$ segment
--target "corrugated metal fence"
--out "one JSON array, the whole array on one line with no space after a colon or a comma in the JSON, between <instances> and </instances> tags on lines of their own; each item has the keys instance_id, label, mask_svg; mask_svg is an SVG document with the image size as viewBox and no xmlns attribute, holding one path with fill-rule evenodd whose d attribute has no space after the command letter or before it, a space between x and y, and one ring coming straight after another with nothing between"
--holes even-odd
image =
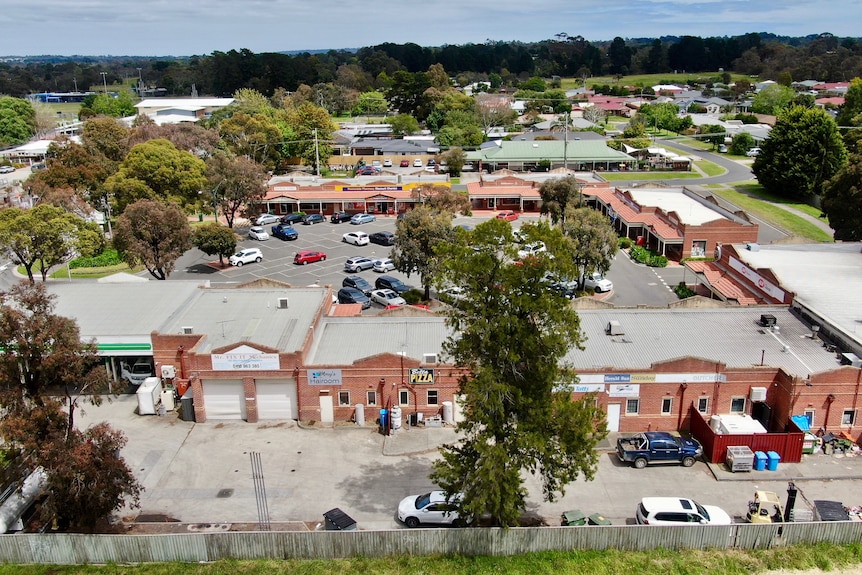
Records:
<instances>
[{"instance_id":1,"label":"corrugated metal fence","mask_svg":"<svg viewBox=\"0 0 862 575\"><path fill-rule=\"evenodd\" d=\"M677 549L730 548L753 549L821 541L842 544L862 540L862 522L822 522L776 525L735 524L728 526L601 526L494 529L431 529L376 531L288 532L242 532L151 535L18 534L0 536L0 561L17 564L39 563L74 564L119 562L212 561L229 558L244 559L329 559L368 556L454 554L467 555L511 555L551 550L591 549L649 550L660 547Z\"/></svg>"}]
</instances>

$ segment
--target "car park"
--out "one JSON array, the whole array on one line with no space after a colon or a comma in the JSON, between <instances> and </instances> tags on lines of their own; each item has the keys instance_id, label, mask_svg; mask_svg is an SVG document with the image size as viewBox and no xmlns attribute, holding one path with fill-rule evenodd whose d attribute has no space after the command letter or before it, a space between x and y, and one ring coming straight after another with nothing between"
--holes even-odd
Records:
<instances>
[{"instance_id":1,"label":"car park","mask_svg":"<svg viewBox=\"0 0 862 575\"><path fill-rule=\"evenodd\" d=\"M410 161L406 159L404 159L400 161L400 167L410 167Z\"/></svg>"},{"instance_id":2,"label":"car park","mask_svg":"<svg viewBox=\"0 0 862 575\"><path fill-rule=\"evenodd\" d=\"M372 268L375 261L368 257L363 257L352 257L345 261L344 270L348 272L357 272L367 270Z\"/></svg>"},{"instance_id":3,"label":"car park","mask_svg":"<svg viewBox=\"0 0 862 575\"><path fill-rule=\"evenodd\" d=\"M413 162L413 167L422 167L423 165L422 161L420 158L416 158Z\"/></svg>"},{"instance_id":4,"label":"car park","mask_svg":"<svg viewBox=\"0 0 862 575\"><path fill-rule=\"evenodd\" d=\"M641 525L667 525L696 524L731 525L733 521L729 514L719 507L707 505L702 505L691 499L672 497L647 497L642 499L636 510L636 522Z\"/></svg>"},{"instance_id":5,"label":"car park","mask_svg":"<svg viewBox=\"0 0 862 575\"><path fill-rule=\"evenodd\" d=\"M321 214L310 214L306 216L302 219L303 225L311 225L319 223L322 223L326 221L325 217Z\"/></svg>"},{"instance_id":6,"label":"car park","mask_svg":"<svg viewBox=\"0 0 862 575\"><path fill-rule=\"evenodd\" d=\"M263 258L261 250L257 248L246 248L230 256L229 261L230 265L240 267L247 263L258 262L262 261Z\"/></svg>"},{"instance_id":7,"label":"car park","mask_svg":"<svg viewBox=\"0 0 862 575\"><path fill-rule=\"evenodd\" d=\"M379 160L373 160L372 163L372 167L378 170L382 167L381 161Z\"/></svg>"},{"instance_id":8,"label":"car park","mask_svg":"<svg viewBox=\"0 0 862 575\"><path fill-rule=\"evenodd\" d=\"M500 219L507 221L514 221L518 219L518 215L512 211L502 211L497 214L495 218Z\"/></svg>"},{"instance_id":9,"label":"car park","mask_svg":"<svg viewBox=\"0 0 862 575\"><path fill-rule=\"evenodd\" d=\"M299 235L295 228L287 224L277 224L271 227L271 235L277 238L290 241L298 239Z\"/></svg>"},{"instance_id":10,"label":"car park","mask_svg":"<svg viewBox=\"0 0 862 575\"><path fill-rule=\"evenodd\" d=\"M598 272L594 272L584 277L584 289L593 289L593 291L598 293L611 291L613 288L613 283Z\"/></svg>"},{"instance_id":11,"label":"car park","mask_svg":"<svg viewBox=\"0 0 862 575\"><path fill-rule=\"evenodd\" d=\"M355 288L349 287L343 287L337 292L338 303L343 304L361 304L363 309L368 309L371 305L371 299L361 291Z\"/></svg>"},{"instance_id":12,"label":"car park","mask_svg":"<svg viewBox=\"0 0 862 575\"><path fill-rule=\"evenodd\" d=\"M375 282L375 289L389 289L399 294L399 295L410 290L411 288L400 280L391 276L384 275L377 278Z\"/></svg>"},{"instance_id":13,"label":"car park","mask_svg":"<svg viewBox=\"0 0 862 575\"><path fill-rule=\"evenodd\" d=\"M370 296L372 301L385 307L389 307L393 306L398 307L406 305L407 301L391 289L378 289L372 291Z\"/></svg>"},{"instance_id":14,"label":"car park","mask_svg":"<svg viewBox=\"0 0 862 575\"><path fill-rule=\"evenodd\" d=\"M543 252L547 252L544 242L538 241L524 245L522 249L518 250L518 257L523 258L536 255Z\"/></svg>"},{"instance_id":15,"label":"car park","mask_svg":"<svg viewBox=\"0 0 862 575\"><path fill-rule=\"evenodd\" d=\"M339 211L334 213L333 213L329 220L333 223L341 223L351 221L352 215L347 212L343 211Z\"/></svg>"},{"instance_id":16,"label":"car park","mask_svg":"<svg viewBox=\"0 0 862 575\"><path fill-rule=\"evenodd\" d=\"M268 240L270 236L263 227L258 226L254 226L249 229L248 238L260 241Z\"/></svg>"},{"instance_id":17,"label":"car park","mask_svg":"<svg viewBox=\"0 0 862 575\"><path fill-rule=\"evenodd\" d=\"M9 165L2 165L4 166L0 166L0 173L10 173L15 172L15 168L13 166Z\"/></svg>"},{"instance_id":18,"label":"car park","mask_svg":"<svg viewBox=\"0 0 862 575\"><path fill-rule=\"evenodd\" d=\"M255 221L255 225L260 226L272 224L279 222L279 217L272 214L263 214L258 216Z\"/></svg>"},{"instance_id":19,"label":"car park","mask_svg":"<svg viewBox=\"0 0 862 575\"><path fill-rule=\"evenodd\" d=\"M458 501L462 496L458 493L447 499L445 492L438 490L419 495L412 495L402 499L398 506L397 515L398 519L411 529L424 524L448 525L462 523L456 510Z\"/></svg>"},{"instance_id":20,"label":"car park","mask_svg":"<svg viewBox=\"0 0 862 575\"><path fill-rule=\"evenodd\" d=\"M395 236L392 232L386 231L381 231L370 234L369 238L370 242L376 244L386 246L390 246L395 244Z\"/></svg>"},{"instance_id":21,"label":"car park","mask_svg":"<svg viewBox=\"0 0 862 575\"><path fill-rule=\"evenodd\" d=\"M294 224L300 222L302 222L303 218L307 215L305 212L296 212L290 213L282 216L280 222L288 224Z\"/></svg>"},{"instance_id":22,"label":"car park","mask_svg":"<svg viewBox=\"0 0 862 575\"><path fill-rule=\"evenodd\" d=\"M357 231L355 232L348 232L341 237L343 242L358 246L369 245L369 236L366 232Z\"/></svg>"},{"instance_id":23,"label":"car park","mask_svg":"<svg viewBox=\"0 0 862 575\"><path fill-rule=\"evenodd\" d=\"M752 149L747 150L745 155L749 157L754 157L758 156L761 152L761 148L757 147L750 148Z\"/></svg>"},{"instance_id":24,"label":"car park","mask_svg":"<svg viewBox=\"0 0 862 575\"><path fill-rule=\"evenodd\" d=\"M327 256L324 252L309 250L303 250L296 253L294 259L294 264L299 265L307 265L305 264L321 261L325 261Z\"/></svg>"},{"instance_id":25,"label":"car park","mask_svg":"<svg viewBox=\"0 0 862 575\"><path fill-rule=\"evenodd\" d=\"M396 266L391 258L383 258L374 260L372 269L376 272L381 273L386 273L384 272L395 270Z\"/></svg>"},{"instance_id":26,"label":"car park","mask_svg":"<svg viewBox=\"0 0 862 575\"><path fill-rule=\"evenodd\" d=\"M373 286L366 280L360 276L356 275L351 275L344 278L342 282L342 287L351 287L359 290L368 296L373 290Z\"/></svg>"},{"instance_id":27,"label":"car park","mask_svg":"<svg viewBox=\"0 0 862 575\"><path fill-rule=\"evenodd\" d=\"M376 220L376 216L366 213L359 213L353 215L350 220L351 225L360 225L366 223L372 222Z\"/></svg>"}]
</instances>

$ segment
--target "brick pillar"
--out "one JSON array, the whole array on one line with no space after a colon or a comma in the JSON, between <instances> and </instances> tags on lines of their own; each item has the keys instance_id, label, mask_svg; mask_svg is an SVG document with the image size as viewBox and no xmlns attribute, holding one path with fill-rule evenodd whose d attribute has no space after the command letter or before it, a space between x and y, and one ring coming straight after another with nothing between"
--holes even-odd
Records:
<instances>
[{"instance_id":1,"label":"brick pillar","mask_svg":"<svg viewBox=\"0 0 862 575\"><path fill-rule=\"evenodd\" d=\"M247 417L247 422L252 423L258 423L258 413L256 391L256 384L254 378L250 377L243 377L243 391L246 405Z\"/></svg>"},{"instance_id":2,"label":"brick pillar","mask_svg":"<svg viewBox=\"0 0 862 575\"><path fill-rule=\"evenodd\" d=\"M203 390L202 383L199 377L194 376L189 380L193 391L194 402L195 422L198 423L205 423L207 418L206 415L206 411L203 399Z\"/></svg>"}]
</instances>

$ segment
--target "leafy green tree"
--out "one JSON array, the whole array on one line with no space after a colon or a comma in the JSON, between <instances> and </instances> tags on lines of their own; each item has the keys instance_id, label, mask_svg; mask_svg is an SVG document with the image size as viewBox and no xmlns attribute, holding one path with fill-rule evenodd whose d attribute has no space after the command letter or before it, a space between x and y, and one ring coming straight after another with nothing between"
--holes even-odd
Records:
<instances>
[{"instance_id":1,"label":"leafy green tree","mask_svg":"<svg viewBox=\"0 0 862 575\"><path fill-rule=\"evenodd\" d=\"M214 204L218 207L225 218L229 228L233 228L237 215L259 214L259 209L267 190L267 173L261 165L246 157L237 157L229 152L218 151L207 159L208 192L201 192L202 207L207 207Z\"/></svg>"},{"instance_id":2,"label":"leafy green tree","mask_svg":"<svg viewBox=\"0 0 862 575\"><path fill-rule=\"evenodd\" d=\"M723 126L716 124L707 124L700 126L700 133L703 137L701 139L712 144L713 150L717 149L719 145L724 143L726 137L726 133Z\"/></svg>"},{"instance_id":3,"label":"leafy green tree","mask_svg":"<svg viewBox=\"0 0 862 575\"><path fill-rule=\"evenodd\" d=\"M403 218L397 222L395 244L392 250L392 259L397 269L409 277L414 273L419 275L424 291L424 299L429 301L431 283L440 266L440 259L435 253L436 247L451 240L454 235L451 224L452 216L451 212L438 210L426 205L421 205L405 213Z\"/></svg>"},{"instance_id":4,"label":"leafy green tree","mask_svg":"<svg viewBox=\"0 0 862 575\"><path fill-rule=\"evenodd\" d=\"M36 111L30 103L23 99L8 97L0 97L0 146L10 146L23 144L29 140L35 132L36 126Z\"/></svg>"},{"instance_id":5,"label":"leafy green tree","mask_svg":"<svg viewBox=\"0 0 862 575\"><path fill-rule=\"evenodd\" d=\"M214 255L219 255L219 265L224 267L224 258L229 256L235 252L237 244L237 238L234 231L215 222L197 227L193 234L192 241L193 245L206 254L211 256Z\"/></svg>"},{"instance_id":6,"label":"leafy green tree","mask_svg":"<svg viewBox=\"0 0 862 575\"><path fill-rule=\"evenodd\" d=\"M576 268L579 281L586 275L595 271L603 274L610 268L617 250L618 238L607 217L598 211L591 208L577 208L569 203L566 209L566 218L562 225L562 232L569 241L569 251L572 261Z\"/></svg>"},{"instance_id":7,"label":"leafy green tree","mask_svg":"<svg viewBox=\"0 0 862 575\"><path fill-rule=\"evenodd\" d=\"M755 146L755 141L752 135L747 132L742 132L733 136L731 144L729 148L729 153L736 155L744 155L746 151Z\"/></svg>"},{"instance_id":8,"label":"leafy green tree","mask_svg":"<svg viewBox=\"0 0 862 575\"><path fill-rule=\"evenodd\" d=\"M456 191L447 186L423 185L413 189L411 196L421 204L428 207L433 211L447 213L451 215L458 213L462 215L468 215L471 209L469 197L467 194L461 191Z\"/></svg>"},{"instance_id":9,"label":"leafy green tree","mask_svg":"<svg viewBox=\"0 0 862 575\"><path fill-rule=\"evenodd\" d=\"M290 135L285 139L292 140L283 145L284 155L301 158L304 164L310 166L316 171L318 159L325 166L332 153L332 147L329 143L336 128L328 112L322 108L310 103L305 103L287 110L287 124L290 128L284 133Z\"/></svg>"},{"instance_id":10,"label":"leafy green tree","mask_svg":"<svg viewBox=\"0 0 862 575\"><path fill-rule=\"evenodd\" d=\"M129 150L130 130L114 118L102 117L89 119L84 122L82 133L82 142L88 152L101 155L117 164L123 161Z\"/></svg>"},{"instance_id":11,"label":"leafy green tree","mask_svg":"<svg viewBox=\"0 0 862 575\"><path fill-rule=\"evenodd\" d=\"M186 216L178 206L150 199L141 199L129 205L116 222L114 243L124 260L132 267L142 264L155 279L165 280L173 270L176 260L192 247L191 232Z\"/></svg>"},{"instance_id":12,"label":"leafy green tree","mask_svg":"<svg viewBox=\"0 0 862 575\"><path fill-rule=\"evenodd\" d=\"M231 152L239 156L245 156L271 169L275 167L281 158L281 143L285 138L276 120L264 114L256 114L252 115L242 111L237 111L229 117L223 120L218 124L218 131L222 140Z\"/></svg>"},{"instance_id":13,"label":"leafy green tree","mask_svg":"<svg viewBox=\"0 0 862 575\"><path fill-rule=\"evenodd\" d=\"M608 50L608 56L610 60L610 72L614 74L627 74L631 66L631 62L633 50L627 46L624 39L620 37L615 37L612 42Z\"/></svg>"},{"instance_id":14,"label":"leafy green tree","mask_svg":"<svg viewBox=\"0 0 862 575\"><path fill-rule=\"evenodd\" d=\"M460 382L460 392L464 397L465 420L457 425L461 440L441 448L442 460L435 462L431 479L448 493L463 492L464 498L458 503L460 516L491 517L495 525L514 526L526 505L525 473L539 476L545 500L554 501L579 476L591 481L595 474L599 455L593 447L607 434L603 413L591 398L573 402L571 394L576 375L562 360L572 348L582 348L583 340L578 315L566 299L548 290L547 275L563 272L565 242L559 230L540 224L537 230L555 258L540 255L520 265L513 264L512 229L506 222L491 220L477 226L472 232L458 233L456 241L437 248L444 262L438 285L461 285L465 297L447 310L447 322L454 335L443 346L455 365L467 372Z\"/></svg>"},{"instance_id":15,"label":"leafy green tree","mask_svg":"<svg viewBox=\"0 0 862 575\"><path fill-rule=\"evenodd\" d=\"M89 223L61 208L48 204L40 204L32 209L23 209L15 207L0 210L0 243L25 269L30 282L34 281L33 271L37 265L44 282L52 268L69 260L76 253L83 255L94 255L103 245L102 233L95 224Z\"/></svg>"},{"instance_id":16,"label":"leafy green tree","mask_svg":"<svg viewBox=\"0 0 862 575\"><path fill-rule=\"evenodd\" d=\"M440 155L441 161L446 162L447 172L454 177L459 177L466 162L466 155L463 149L459 147L453 147ZM468 200L468 211L469 209L469 198Z\"/></svg>"},{"instance_id":17,"label":"leafy green tree","mask_svg":"<svg viewBox=\"0 0 862 575\"><path fill-rule=\"evenodd\" d=\"M388 119L394 135L410 135L416 133L420 130L419 124L415 117L408 114L399 114Z\"/></svg>"},{"instance_id":18,"label":"leafy green tree","mask_svg":"<svg viewBox=\"0 0 862 575\"><path fill-rule=\"evenodd\" d=\"M792 88L778 84L773 84L763 89L754 96L752 103L752 112L763 114L778 115L791 104L796 94Z\"/></svg>"},{"instance_id":19,"label":"leafy green tree","mask_svg":"<svg viewBox=\"0 0 862 575\"><path fill-rule=\"evenodd\" d=\"M843 241L862 241L862 155L854 154L844 166L824 185L822 197L822 210L828 217L830 225L833 229L835 239Z\"/></svg>"},{"instance_id":20,"label":"leafy green tree","mask_svg":"<svg viewBox=\"0 0 862 575\"><path fill-rule=\"evenodd\" d=\"M539 192L543 202L539 213L550 215L552 223L556 225L558 223L565 224L565 219L567 215L566 208L574 202L582 204L583 200L581 189L581 185L574 176L565 176L567 177L550 179L544 182L540 187Z\"/></svg>"},{"instance_id":21,"label":"leafy green tree","mask_svg":"<svg viewBox=\"0 0 862 575\"><path fill-rule=\"evenodd\" d=\"M354 107L353 114L360 115L383 114L387 112L389 104L382 92L376 91L368 91L360 94Z\"/></svg>"},{"instance_id":22,"label":"leafy green tree","mask_svg":"<svg viewBox=\"0 0 862 575\"><path fill-rule=\"evenodd\" d=\"M678 126L677 121L679 112L679 108L675 103L669 102L664 102L653 104L644 104L638 112L637 116L643 117L646 127L655 129L675 131Z\"/></svg>"},{"instance_id":23,"label":"leafy green tree","mask_svg":"<svg viewBox=\"0 0 862 575\"><path fill-rule=\"evenodd\" d=\"M118 169L105 183L106 190L113 194L117 212L121 212L131 203L139 199L148 198L169 201L186 206L196 206L199 201L198 192L206 186L205 162L188 152L178 150L170 141L159 139L145 142L132 148Z\"/></svg>"},{"instance_id":24,"label":"leafy green tree","mask_svg":"<svg viewBox=\"0 0 862 575\"><path fill-rule=\"evenodd\" d=\"M116 97L104 94L97 94L91 103L90 108L95 114L117 118L122 118L132 116L136 114L136 109L128 92L120 92Z\"/></svg>"},{"instance_id":25,"label":"leafy green tree","mask_svg":"<svg viewBox=\"0 0 862 575\"><path fill-rule=\"evenodd\" d=\"M836 120L839 126L859 126L860 122L857 119L862 112L862 78L857 77L851 81L844 99L844 104L840 107Z\"/></svg>"},{"instance_id":26,"label":"leafy green tree","mask_svg":"<svg viewBox=\"0 0 862 575\"><path fill-rule=\"evenodd\" d=\"M523 82L518 85L518 89L522 90L539 92L543 92L548 88L545 82L542 78L534 76Z\"/></svg>"},{"instance_id":27,"label":"leafy green tree","mask_svg":"<svg viewBox=\"0 0 862 575\"><path fill-rule=\"evenodd\" d=\"M793 107L781 114L770 132L769 138L761 144L761 152L755 159L752 170L767 191L779 197L805 199L820 194L823 183L835 175L846 162L847 153L834 120L824 109Z\"/></svg>"}]
</instances>

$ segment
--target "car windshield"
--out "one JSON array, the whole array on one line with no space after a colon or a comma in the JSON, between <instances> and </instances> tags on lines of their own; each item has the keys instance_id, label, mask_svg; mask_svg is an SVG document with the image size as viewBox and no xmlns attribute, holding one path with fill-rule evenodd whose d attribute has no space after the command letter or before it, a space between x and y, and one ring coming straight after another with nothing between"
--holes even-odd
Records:
<instances>
[{"instance_id":1,"label":"car windshield","mask_svg":"<svg viewBox=\"0 0 862 575\"><path fill-rule=\"evenodd\" d=\"M431 492L421 495L416 498L415 505L416 509L422 509L430 503L431 496Z\"/></svg>"},{"instance_id":2,"label":"car windshield","mask_svg":"<svg viewBox=\"0 0 862 575\"><path fill-rule=\"evenodd\" d=\"M705 508L703 506L696 502L694 502L694 503L699 514L703 517L709 522L710 518L709 514Z\"/></svg>"}]
</instances>

